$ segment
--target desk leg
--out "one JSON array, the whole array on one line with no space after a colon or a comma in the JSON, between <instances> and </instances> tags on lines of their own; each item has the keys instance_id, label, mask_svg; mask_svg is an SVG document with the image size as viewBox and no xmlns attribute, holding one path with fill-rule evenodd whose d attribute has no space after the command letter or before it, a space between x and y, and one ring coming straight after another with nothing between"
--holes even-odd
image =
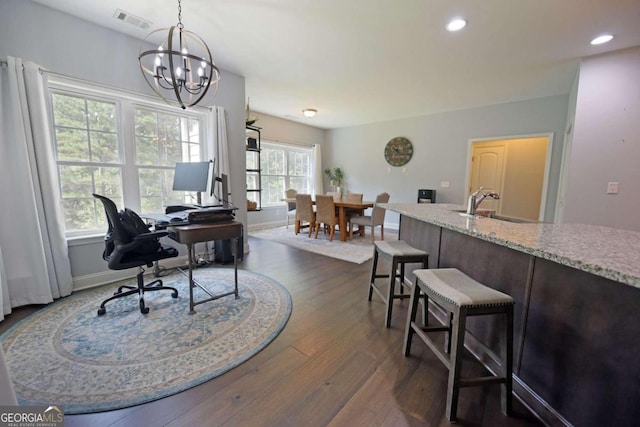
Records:
<instances>
[{"instance_id":1,"label":"desk leg","mask_svg":"<svg viewBox=\"0 0 640 427\"><path fill-rule=\"evenodd\" d=\"M189 282L189 305L190 309L189 314L195 314L194 306L195 307L193 296L193 291L195 286L193 280L193 267L194 267L193 263L194 253L193 244L187 244L188 250Z\"/></svg>"},{"instance_id":2,"label":"desk leg","mask_svg":"<svg viewBox=\"0 0 640 427\"><path fill-rule=\"evenodd\" d=\"M240 238L235 238L235 250L233 256L234 254L234 279L235 283L234 286L234 291L235 299L238 299L239 296L238 291L238 272L237 267L240 248Z\"/></svg>"}]
</instances>

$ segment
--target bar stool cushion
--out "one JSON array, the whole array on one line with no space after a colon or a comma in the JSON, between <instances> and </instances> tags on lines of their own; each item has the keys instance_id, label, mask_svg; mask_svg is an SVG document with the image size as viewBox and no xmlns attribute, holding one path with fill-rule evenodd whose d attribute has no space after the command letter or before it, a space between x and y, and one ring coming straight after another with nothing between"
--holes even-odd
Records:
<instances>
[{"instance_id":1,"label":"bar stool cushion","mask_svg":"<svg viewBox=\"0 0 640 427\"><path fill-rule=\"evenodd\" d=\"M481 284L455 268L445 268L430 270L424 269L413 272L420 281L427 285L430 290L446 301L457 306L485 306L507 304L512 304L514 300L510 296Z\"/></svg>"},{"instance_id":2,"label":"bar stool cushion","mask_svg":"<svg viewBox=\"0 0 640 427\"><path fill-rule=\"evenodd\" d=\"M394 241L385 241L381 240L379 241L375 241L374 243L376 247L379 252L387 255L393 257L417 256L418 257L427 255L427 252L417 249L411 246L404 241L400 240Z\"/></svg>"}]
</instances>

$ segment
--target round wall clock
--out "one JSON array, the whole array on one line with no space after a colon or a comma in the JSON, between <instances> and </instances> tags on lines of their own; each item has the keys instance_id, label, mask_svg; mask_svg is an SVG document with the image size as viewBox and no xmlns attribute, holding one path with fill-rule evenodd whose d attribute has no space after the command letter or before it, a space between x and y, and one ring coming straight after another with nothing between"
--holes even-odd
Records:
<instances>
[{"instance_id":1,"label":"round wall clock","mask_svg":"<svg viewBox=\"0 0 640 427\"><path fill-rule=\"evenodd\" d=\"M413 152L413 147L411 143L407 138L401 137L397 137L390 140L385 147L384 155L387 162L393 166L402 166L408 163L412 156Z\"/></svg>"}]
</instances>

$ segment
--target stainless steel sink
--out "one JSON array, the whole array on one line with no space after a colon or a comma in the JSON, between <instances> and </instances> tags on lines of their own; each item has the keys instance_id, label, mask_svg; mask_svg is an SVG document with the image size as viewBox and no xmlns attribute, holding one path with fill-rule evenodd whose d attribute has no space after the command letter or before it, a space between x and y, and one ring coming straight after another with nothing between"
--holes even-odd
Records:
<instances>
[{"instance_id":1,"label":"stainless steel sink","mask_svg":"<svg viewBox=\"0 0 640 427\"><path fill-rule=\"evenodd\" d=\"M482 218L488 218L503 221L515 223L533 223L537 221L527 220L498 215L495 214L494 211L483 211L481 210L477 211L475 215L468 214L465 210L459 209L461 210L453 210L453 212L458 212L462 216L469 218L481 219Z\"/></svg>"}]
</instances>

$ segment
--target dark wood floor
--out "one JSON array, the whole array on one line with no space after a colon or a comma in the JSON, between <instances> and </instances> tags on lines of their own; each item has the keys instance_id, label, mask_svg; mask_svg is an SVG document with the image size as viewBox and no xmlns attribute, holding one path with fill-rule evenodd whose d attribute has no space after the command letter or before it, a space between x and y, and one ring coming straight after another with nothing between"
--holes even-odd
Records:
<instances>
[{"instance_id":1,"label":"dark wood floor","mask_svg":"<svg viewBox=\"0 0 640 427\"><path fill-rule=\"evenodd\" d=\"M282 332L269 346L245 363L221 376L184 392L143 405L103 413L65 416L65 426L323 426L434 426L449 425L444 416L447 374L446 367L416 338L411 357L405 358L401 351L404 323L408 301L396 302L391 329L383 328L385 306L375 295L372 302L367 302L367 285L370 262L358 265L297 250L277 243L250 238L250 251L240 268L266 275L282 283L291 292L293 307L291 318ZM542 424L514 398L514 415L505 418L500 411L499 386L461 389L457 426L537 426ZM28 307L18 309L0 324L0 333L36 309ZM481 369L470 357L464 369L473 370Z\"/></svg>"}]
</instances>

